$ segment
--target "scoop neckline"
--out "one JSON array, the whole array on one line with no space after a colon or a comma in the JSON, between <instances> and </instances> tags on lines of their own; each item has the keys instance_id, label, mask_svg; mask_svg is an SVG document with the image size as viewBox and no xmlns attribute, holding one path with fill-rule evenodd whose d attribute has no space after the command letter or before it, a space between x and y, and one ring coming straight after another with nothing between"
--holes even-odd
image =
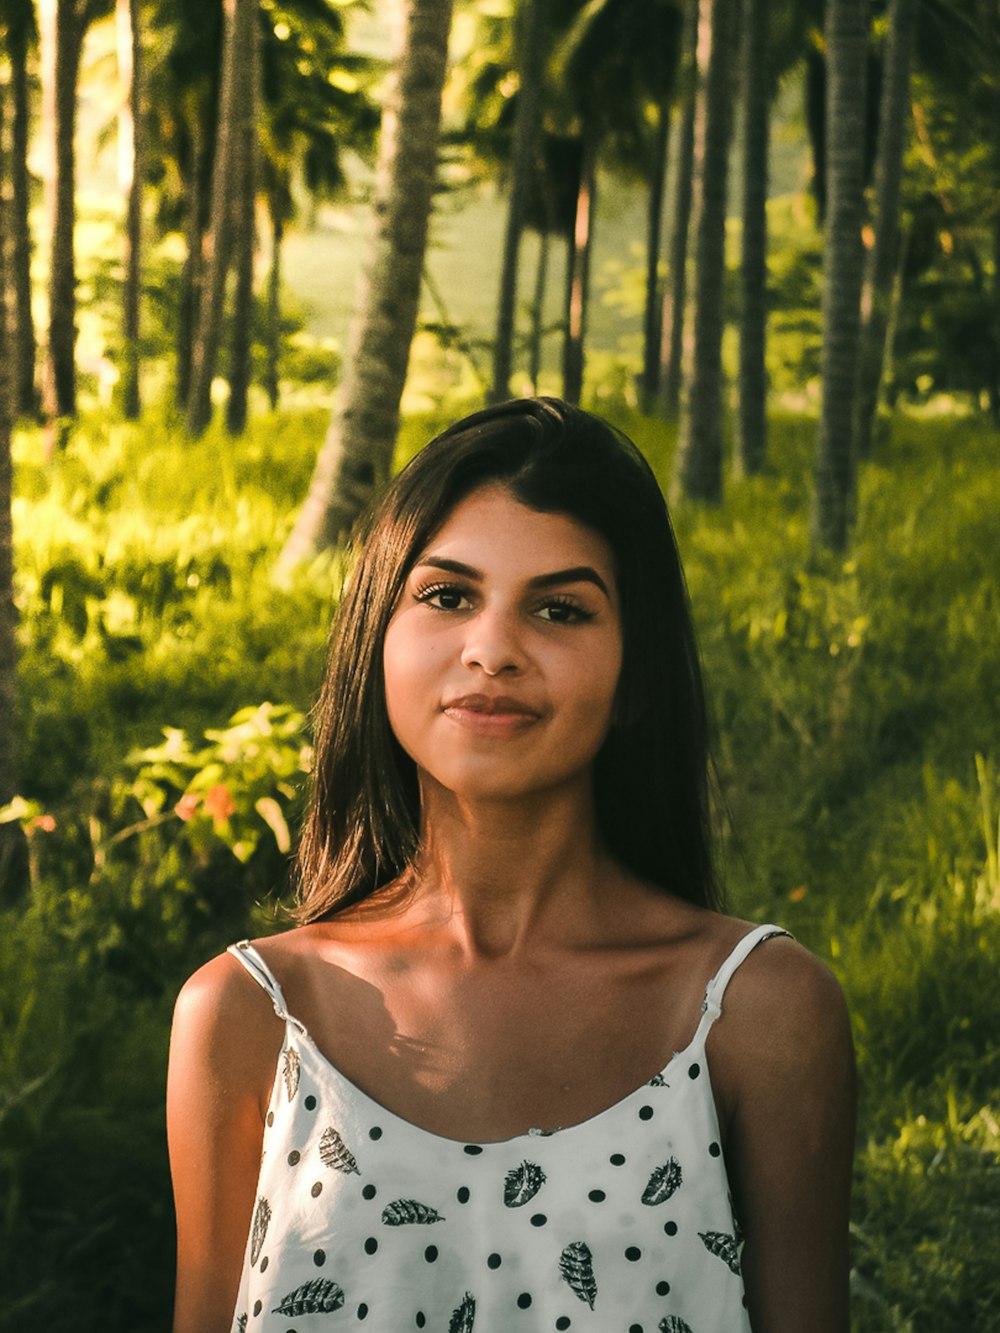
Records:
<instances>
[{"instance_id":1,"label":"scoop neckline","mask_svg":"<svg viewBox=\"0 0 1000 1333\"><path fill-rule=\"evenodd\" d=\"M382 1117L388 1117L409 1132L459 1148L475 1147L483 1150L524 1142L536 1143L540 1139L562 1137L575 1131L582 1131L615 1112L647 1090L658 1090L660 1078L667 1086L667 1075L676 1064L696 1050L706 1028L706 1008L704 1002L694 1034L680 1051L674 1051L665 1065L646 1080L612 1104L578 1122L553 1129L532 1128L519 1134L498 1140L457 1138L437 1133L393 1111L368 1093L345 1074L321 1049L307 1028L297 1019L286 1018L286 1036L281 1050L288 1049L291 1044L288 1034L289 1023L297 1029L298 1036L306 1041L323 1065L352 1093L373 1108ZM712 1087L706 1054L702 1054L707 1086ZM275 1087L280 1084L281 1072L279 1067L275 1076ZM714 1097L710 1097L713 1115L715 1114Z\"/></svg>"}]
</instances>

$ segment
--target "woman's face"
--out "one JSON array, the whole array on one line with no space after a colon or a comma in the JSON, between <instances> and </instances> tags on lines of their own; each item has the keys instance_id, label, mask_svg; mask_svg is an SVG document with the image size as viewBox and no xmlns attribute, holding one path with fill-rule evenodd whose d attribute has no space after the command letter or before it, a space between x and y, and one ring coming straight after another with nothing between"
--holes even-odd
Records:
<instances>
[{"instance_id":1,"label":"woman's face","mask_svg":"<svg viewBox=\"0 0 1000 1333\"><path fill-rule=\"evenodd\" d=\"M567 515L532 511L499 484L482 487L458 504L413 563L384 639L384 679L389 720L398 741L415 762L422 778L468 799L513 799L585 780L609 728L622 659L622 638L613 554L604 539Z\"/></svg>"}]
</instances>

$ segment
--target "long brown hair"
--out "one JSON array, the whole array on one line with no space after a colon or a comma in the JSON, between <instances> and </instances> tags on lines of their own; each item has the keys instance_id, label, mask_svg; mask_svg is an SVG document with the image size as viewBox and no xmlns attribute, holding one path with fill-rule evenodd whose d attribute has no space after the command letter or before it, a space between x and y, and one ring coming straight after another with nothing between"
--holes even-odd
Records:
<instances>
[{"instance_id":1,"label":"long brown hair","mask_svg":"<svg viewBox=\"0 0 1000 1333\"><path fill-rule=\"evenodd\" d=\"M708 790L708 747L702 680L681 565L663 495L645 459L627 437L600 419L552 397L510 401L464 418L431 441L391 483L363 531L359 554L334 621L327 673L315 711L315 760L310 801L297 861L299 921L315 921L368 897L407 870L417 852L420 811L416 767L398 744L388 723L382 668L383 637L413 562L459 502L482 485L499 481L529 508L573 517L605 538L614 552L621 605L624 651L615 722L595 762L594 785L598 826L612 855L634 873L689 901L719 909L721 898L712 867Z\"/></svg>"}]
</instances>

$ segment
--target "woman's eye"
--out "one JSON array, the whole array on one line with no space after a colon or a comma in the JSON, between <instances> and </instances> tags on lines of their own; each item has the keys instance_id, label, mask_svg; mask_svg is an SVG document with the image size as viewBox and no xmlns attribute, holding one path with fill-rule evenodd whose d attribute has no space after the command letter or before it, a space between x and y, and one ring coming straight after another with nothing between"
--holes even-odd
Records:
<instances>
[{"instance_id":1,"label":"woman's eye","mask_svg":"<svg viewBox=\"0 0 1000 1333\"><path fill-rule=\"evenodd\" d=\"M444 585L437 585L418 591L415 595L417 601L430 606L435 609L448 611L462 609L462 604L468 600L465 590L458 586Z\"/></svg>"},{"instance_id":2,"label":"woman's eye","mask_svg":"<svg viewBox=\"0 0 1000 1333\"><path fill-rule=\"evenodd\" d=\"M594 613L583 608L571 602L557 600L547 602L540 608L537 614L542 618L557 624L569 624L578 623L592 619Z\"/></svg>"}]
</instances>

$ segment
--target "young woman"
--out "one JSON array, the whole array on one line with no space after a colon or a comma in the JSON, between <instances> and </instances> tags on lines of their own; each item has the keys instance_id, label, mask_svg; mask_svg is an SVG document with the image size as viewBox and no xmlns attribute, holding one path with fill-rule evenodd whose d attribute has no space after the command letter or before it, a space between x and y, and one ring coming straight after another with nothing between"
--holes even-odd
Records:
<instances>
[{"instance_id":1,"label":"young woman","mask_svg":"<svg viewBox=\"0 0 1000 1333\"><path fill-rule=\"evenodd\" d=\"M471 416L437 437L393 482L374 517L338 614L326 683L318 706L314 788L299 860L301 925L281 935L235 946L200 969L180 992L171 1049L167 1113L179 1232L175 1333L303 1333L322 1328L492 1333L588 1330L604 1333L846 1333L847 1237L854 1106L852 1045L842 997L830 973L779 929L722 915L709 855L704 704L683 578L662 494L638 450L599 419L550 398L511 402Z\"/></svg>"}]
</instances>

